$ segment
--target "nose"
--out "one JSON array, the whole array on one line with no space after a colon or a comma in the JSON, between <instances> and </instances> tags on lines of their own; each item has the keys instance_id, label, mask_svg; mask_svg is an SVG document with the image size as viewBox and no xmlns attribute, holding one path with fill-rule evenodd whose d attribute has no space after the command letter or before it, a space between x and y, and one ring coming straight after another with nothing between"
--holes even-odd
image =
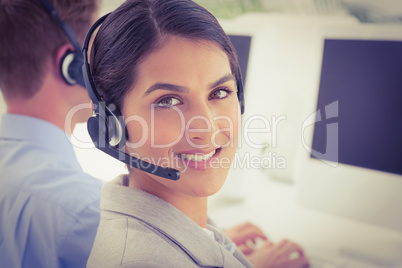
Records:
<instances>
[{"instance_id":1,"label":"nose","mask_svg":"<svg viewBox=\"0 0 402 268\"><path fill-rule=\"evenodd\" d=\"M186 120L186 128L185 132L186 138L188 142L192 147L199 148L206 148L210 147L212 135L218 130L218 128L214 119L215 115L214 109L206 103L199 103L192 108L191 114Z\"/></svg>"}]
</instances>

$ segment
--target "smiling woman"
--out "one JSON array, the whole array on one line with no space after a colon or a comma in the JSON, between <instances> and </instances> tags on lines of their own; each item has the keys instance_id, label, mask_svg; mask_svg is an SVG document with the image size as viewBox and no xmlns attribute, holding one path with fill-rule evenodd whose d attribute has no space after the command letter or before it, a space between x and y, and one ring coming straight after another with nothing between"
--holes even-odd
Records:
<instances>
[{"instance_id":1,"label":"smiling woman","mask_svg":"<svg viewBox=\"0 0 402 268\"><path fill-rule=\"evenodd\" d=\"M94 267L124 263L134 266L152 266L187 267L203 265L222 266L222 261L232 264L231 268L252 266L237 248L235 255L227 251L222 252L219 248L234 244L222 233L218 234L225 238L223 244L215 243L203 229L217 230L207 217L207 197L219 190L225 181L236 150L240 106L237 94L240 76L236 54L230 41L214 17L204 9L191 1L133 1L125 3L110 15L103 23L94 39L91 55L92 75L95 85L102 99L117 106L125 120L128 138L124 148L125 152L150 163L179 170L181 174L179 181L171 181L132 167L128 176L123 176L105 185L102 200L102 219L88 265ZM129 226L119 226L123 215ZM194 250L194 238L202 244ZM120 237L123 239L110 239L110 237ZM176 231L177 226L181 228L181 232ZM110 236L110 231L118 235ZM118 236L123 233L130 236ZM159 252L156 259L154 252ZM126 248L119 248L124 244Z\"/></svg>"},{"instance_id":2,"label":"smiling woman","mask_svg":"<svg viewBox=\"0 0 402 268\"><path fill-rule=\"evenodd\" d=\"M190 207L199 211L206 210L205 197L215 193L221 187L225 180L229 169L229 164L225 167L219 163L223 159L233 159L237 142L237 125L239 114L239 104L236 94L236 87L235 80L232 75L228 58L221 48L210 41L194 41L181 37L165 38L163 45L144 58L139 65L137 78L132 89L124 98L122 113L125 118L135 114L148 122L152 122L154 131L148 133L147 142L139 148L127 148L128 152L154 159L170 159L170 166L179 169L182 174L180 180L176 182L142 172L136 169L131 169L130 180L130 187L140 189L158 196L178 208L185 211ZM128 124L127 129L130 137L138 137L143 136L142 129L132 124ZM199 225L206 227L206 212L204 217L197 219ZM218 116L227 120L215 120ZM152 141L159 146L152 146Z\"/></svg>"},{"instance_id":3,"label":"smiling woman","mask_svg":"<svg viewBox=\"0 0 402 268\"><path fill-rule=\"evenodd\" d=\"M114 104L123 118L126 135L124 147L120 147L125 153L158 166L175 169L181 172L180 180L170 180L139 168L131 168L128 175L119 177L104 186L101 203L102 215L95 242L88 263L88 267L201 267L252 267L252 265L231 240L213 224L207 215L207 197L217 192L224 183L236 151L241 110L241 81L237 58L231 42L216 20L208 11L189 0L129 0L106 18L95 37L91 51L91 68L94 85L103 101ZM263 260L266 255L256 254L254 259ZM292 245L291 250L303 253ZM305 258L299 258L300 265L304 262Z\"/></svg>"}]
</instances>

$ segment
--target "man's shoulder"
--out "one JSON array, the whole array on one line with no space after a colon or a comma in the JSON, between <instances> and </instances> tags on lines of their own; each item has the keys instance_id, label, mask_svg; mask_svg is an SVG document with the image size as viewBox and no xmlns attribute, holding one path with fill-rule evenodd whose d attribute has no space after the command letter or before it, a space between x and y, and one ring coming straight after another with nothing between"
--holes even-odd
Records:
<instances>
[{"instance_id":1,"label":"man's shoulder","mask_svg":"<svg viewBox=\"0 0 402 268\"><path fill-rule=\"evenodd\" d=\"M103 183L99 180L86 173L84 173L80 167L71 167L67 160L52 158L47 155L47 160L41 157L47 153L37 149L28 150L22 155L12 153L0 156L0 192L2 192L1 199L24 199L29 197L29 201L32 205L37 204L39 207L44 204L49 203L54 209L58 208L64 210L68 213L77 213L87 207L92 205L98 207Z\"/></svg>"}]
</instances>

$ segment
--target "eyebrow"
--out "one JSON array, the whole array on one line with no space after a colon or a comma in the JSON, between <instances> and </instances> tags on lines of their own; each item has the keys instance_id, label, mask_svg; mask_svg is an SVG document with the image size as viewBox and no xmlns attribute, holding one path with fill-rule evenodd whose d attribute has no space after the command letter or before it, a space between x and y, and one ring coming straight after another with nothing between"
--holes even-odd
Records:
<instances>
[{"instance_id":1,"label":"eyebrow","mask_svg":"<svg viewBox=\"0 0 402 268\"><path fill-rule=\"evenodd\" d=\"M148 95L154 91L159 90L166 90L178 92L185 92L185 93L189 91L187 87L166 83L156 83L154 84L148 88L144 94L144 96Z\"/></svg>"},{"instance_id":2,"label":"eyebrow","mask_svg":"<svg viewBox=\"0 0 402 268\"><path fill-rule=\"evenodd\" d=\"M225 75L221 78L214 82L209 85L209 88L212 89L220 85L229 81L236 81L236 79L233 74L229 73Z\"/></svg>"},{"instance_id":3,"label":"eyebrow","mask_svg":"<svg viewBox=\"0 0 402 268\"><path fill-rule=\"evenodd\" d=\"M144 96L148 95L154 91L159 90L167 90L177 92L186 93L190 92L188 88L183 86L166 83L156 83L151 86L145 91ZM211 89L231 80L235 81L236 80L232 73L228 73L216 81L208 85L210 86L207 86Z\"/></svg>"}]
</instances>

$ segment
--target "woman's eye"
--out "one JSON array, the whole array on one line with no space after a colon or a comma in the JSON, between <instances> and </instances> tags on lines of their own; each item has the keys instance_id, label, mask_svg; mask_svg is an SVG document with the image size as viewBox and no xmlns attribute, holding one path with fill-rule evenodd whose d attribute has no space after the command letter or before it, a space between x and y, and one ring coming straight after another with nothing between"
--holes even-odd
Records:
<instances>
[{"instance_id":1,"label":"woman's eye","mask_svg":"<svg viewBox=\"0 0 402 268\"><path fill-rule=\"evenodd\" d=\"M231 93L232 91L228 89L218 89L214 91L210 94L210 99L222 99L228 97Z\"/></svg>"},{"instance_id":2,"label":"woman's eye","mask_svg":"<svg viewBox=\"0 0 402 268\"><path fill-rule=\"evenodd\" d=\"M182 103L180 100L174 97L170 96L165 96L167 97L163 97L156 102L155 105L157 107L161 107L166 108L178 105Z\"/></svg>"}]
</instances>

